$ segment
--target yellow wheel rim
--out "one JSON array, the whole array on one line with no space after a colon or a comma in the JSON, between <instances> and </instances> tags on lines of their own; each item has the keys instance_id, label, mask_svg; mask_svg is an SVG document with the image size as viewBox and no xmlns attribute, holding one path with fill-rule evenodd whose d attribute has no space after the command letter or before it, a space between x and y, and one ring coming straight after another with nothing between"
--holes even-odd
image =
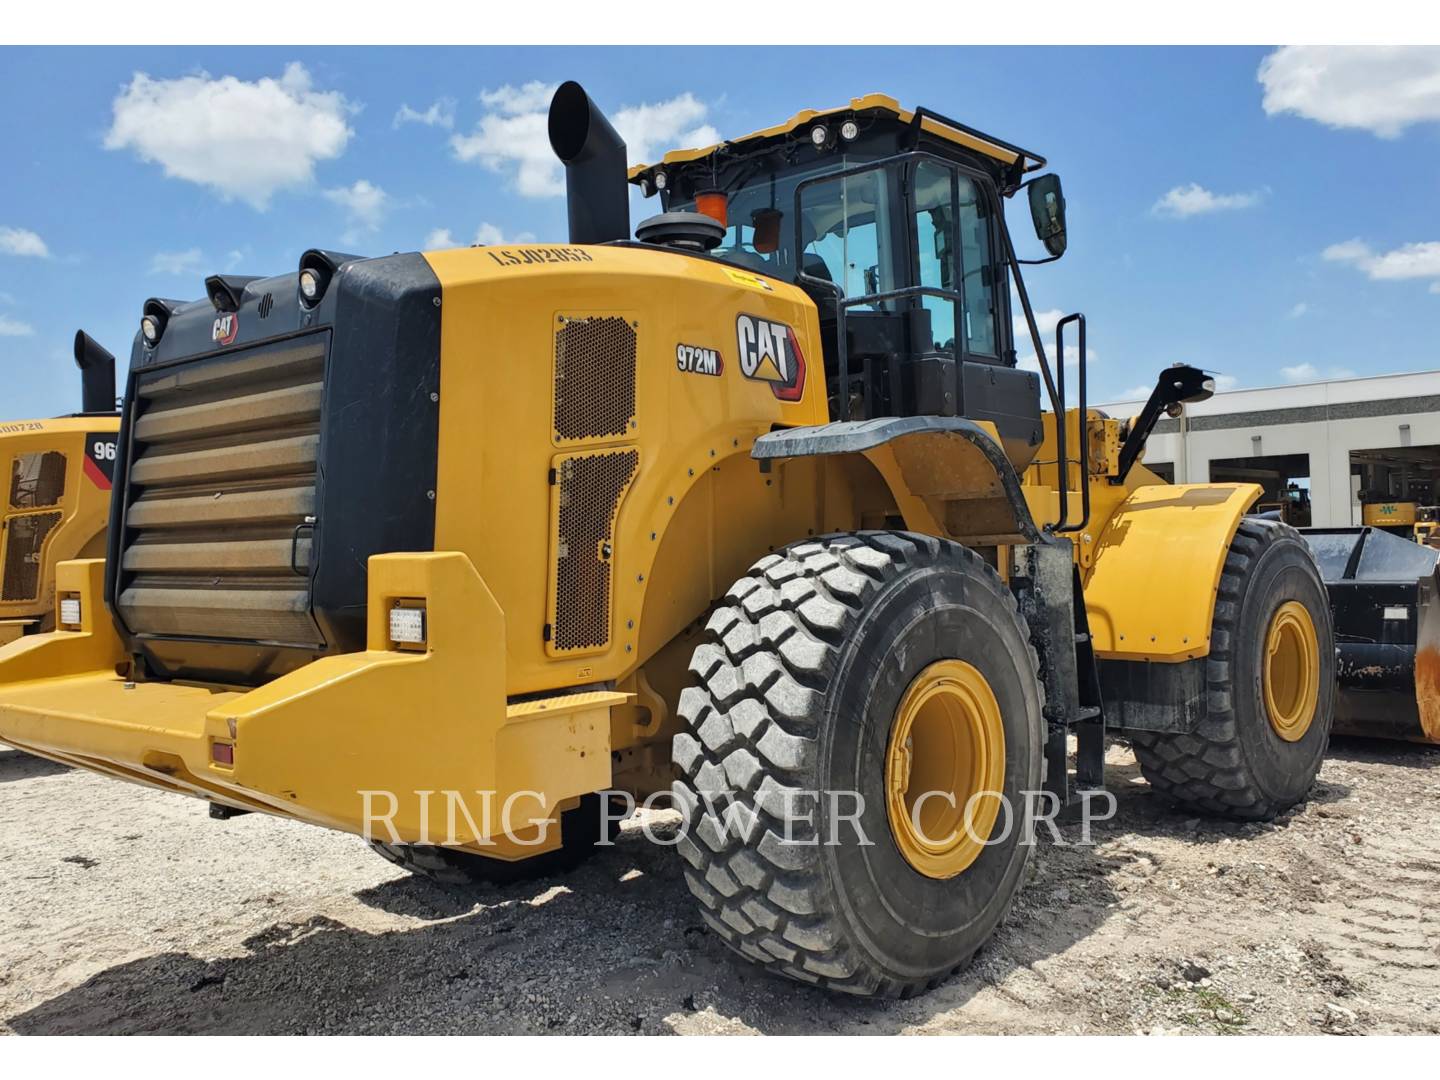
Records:
<instances>
[{"instance_id":1,"label":"yellow wheel rim","mask_svg":"<svg viewBox=\"0 0 1440 1080\"><path fill-rule=\"evenodd\" d=\"M1319 667L1318 640L1312 619L1306 607L1297 601L1288 601L1280 606L1272 617L1266 636L1262 680L1266 710L1273 730L1282 740L1298 742L1309 730L1316 711L1319 689Z\"/></svg>"},{"instance_id":2,"label":"yellow wheel rim","mask_svg":"<svg viewBox=\"0 0 1440 1080\"><path fill-rule=\"evenodd\" d=\"M1004 729L998 702L988 682L974 666L958 660L942 660L929 665L916 676L899 704L887 747L885 777L888 821L897 846L908 863L921 874L936 879L952 878L967 869L981 854L999 816L1005 769Z\"/></svg>"}]
</instances>

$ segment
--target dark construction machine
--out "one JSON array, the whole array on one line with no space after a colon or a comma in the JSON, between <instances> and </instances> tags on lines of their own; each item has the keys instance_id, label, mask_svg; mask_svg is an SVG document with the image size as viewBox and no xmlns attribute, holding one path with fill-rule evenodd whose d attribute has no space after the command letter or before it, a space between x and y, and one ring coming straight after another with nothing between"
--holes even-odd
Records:
<instances>
[{"instance_id":1,"label":"dark construction machine","mask_svg":"<svg viewBox=\"0 0 1440 1080\"><path fill-rule=\"evenodd\" d=\"M1020 197L1050 261L1066 251L1065 197L1039 155L934 112L875 94L626 172L625 145L578 84L564 83L552 100L548 134L568 174L570 241L361 257L314 249L276 277L212 276L200 300L149 299L130 358L107 558L63 564L59 581L80 622L0 649L0 738L58 760L207 800L225 814L254 809L366 835L386 859L449 883L488 881L565 867L595 848L609 798L661 796L682 812L685 878L708 925L739 954L795 979L857 994L907 995L932 985L969 960L1008 912L1033 849L1022 819L1032 804L1071 805L1103 784L1106 730L1125 733L1150 784L1185 810L1262 821L1307 797L1332 723L1335 654L1325 590L1308 547L1289 525L1248 516L1262 489L1252 484L1166 484L1140 462L1156 420L1214 391L1198 369L1164 368L1139 418L1123 423L1085 407L1085 317L1061 319L1051 361L1037 328L1003 207ZM627 180L664 206L631 235ZM1017 365L1012 288L1040 370ZM1067 409L1065 335L1078 350L1077 407ZM472 813L447 815L441 793L465 795Z\"/></svg>"},{"instance_id":2,"label":"dark construction machine","mask_svg":"<svg viewBox=\"0 0 1440 1080\"><path fill-rule=\"evenodd\" d=\"M1338 653L1335 732L1440 744L1440 585L1440 550L1396 535L1384 528L1364 526L1349 528L1317 528L1301 530L1315 556L1329 594Z\"/></svg>"}]
</instances>

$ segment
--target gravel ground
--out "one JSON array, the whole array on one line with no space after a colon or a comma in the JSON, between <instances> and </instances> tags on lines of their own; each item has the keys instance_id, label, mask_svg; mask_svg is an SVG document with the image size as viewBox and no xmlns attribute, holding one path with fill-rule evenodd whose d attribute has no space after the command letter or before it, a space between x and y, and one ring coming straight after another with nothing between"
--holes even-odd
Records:
<instances>
[{"instance_id":1,"label":"gravel ground","mask_svg":"<svg viewBox=\"0 0 1440 1080\"><path fill-rule=\"evenodd\" d=\"M1043 845L1010 918L973 966L921 1000L884 1004L837 997L769 977L731 955L700 926L672 853L627 827L620 844L562 879L462 895L404 876L354 838L259 815L212 822L204 804L72 770L0 748L0 1031L15 1033L365 1033L1250 1032L1295 1033L1440 1032L1440 750L1338 739L1310 801L1273 825L1234 825L1178 816L1140 780L1128 751L1113 748L1111 780L1121 809L1091 847Z\"/></svg>"}]
</instances>

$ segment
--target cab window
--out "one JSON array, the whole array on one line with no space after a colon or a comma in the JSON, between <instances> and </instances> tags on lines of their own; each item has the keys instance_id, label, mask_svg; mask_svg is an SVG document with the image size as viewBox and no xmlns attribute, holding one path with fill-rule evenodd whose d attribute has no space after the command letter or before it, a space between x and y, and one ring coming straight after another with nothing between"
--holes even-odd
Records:
<instances>
[{"instance_id":1,"label":"cab window","mask_svg":"<svg viewBox=\"0 0 1440 1080\"><path fill-rule=\"evenodd\" d=\"M918 241L919 285L961 292L960 323L967 353L987 357L998 356L996 294L997 276L991 240L989 207L985 194L973 180L941 165L927 161L916 166L915 233ZM956 314L954 302L938 297L924 297L921 302L930 313L933 339L938 350L953 351L956 343ZM957 240L960 281L955 281Z\"/></svg>"},{"instance_id":2,"label":"cab window","mask_svg":"<svg viewBox=\"0 0 1440 1080\"><path fill-rule=\"evenodd\" d=\"M802 193L802 269L807 274L830 281L839 286L846 298L888 292L897 288L890 248L892 202L889 197L890 173L879 169L815 184ZM855 305L860 309L874 309L875 305Z\"/></svg>"}]
</instances>

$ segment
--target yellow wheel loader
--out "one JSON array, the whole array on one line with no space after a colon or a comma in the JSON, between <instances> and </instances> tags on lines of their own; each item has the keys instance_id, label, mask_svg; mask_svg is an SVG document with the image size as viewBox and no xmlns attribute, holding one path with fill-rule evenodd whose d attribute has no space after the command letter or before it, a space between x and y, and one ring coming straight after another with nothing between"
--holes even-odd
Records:
<instances>
[{"instance_id":1,"label":"yellow wheel loader","mask_svg":"<svg viewBox=\"0 0 1440 1080\"><path fill-rule=\"evenodd\" d=\"M0 421L0 467L5 484L0 501L0 645L56 628L55 566L63 560L103 558L119 421L115 406L114 357L80 330L75 337L75 359L82 372L84 401L81 413L47 420Z\"/></svg>"},{"instance_id":2,"label":"yellow wheel loader","mask_svg":"<svg viewBox=\"0 0 1440 1080\"><path fill-rule=\"evenodd\" d=\"M1025 874L1027 807L1070 805L1101 786L1106 730L1124 732L1152 784L1190 811L1262 820L1306 797L1332 725L1335 649L1324 589L1309 550L1288 525L1246 517L1262 489L1250 484L1166 485L1142 466L1143 443L1158 419L1213 391L1202 371L1165 368L1140 416L1121 422L1085 407L1083 316L1062 320L1051 367L1004 218L1006 199L1022 197L1051 259L1066 250L1064 193L1040 156L942 115L876 94L628 171L623 143L581 87L567 82L552 100L548 133L568 176L569 243L477 247L370 259L313 249L279 277L210 277L202 300L147 300L130 362L107 558L64 564L59 580L80 621L0 651L0 737L55 759L210 801L217 815L256 809L365 835L392 861L445 881L497 880L567 866L609 838L616 798L665 798L682 813L677 855L705 920L736 952L794 979L859 994L913 994L966 963L1003 918ZM1039 372L1016 365L1011 289L1030 329ZM627 180L662 206L631 234ZM1078 384L1065 389L1064 335L1079 339Z\"/></svg>"}]
</instances>

